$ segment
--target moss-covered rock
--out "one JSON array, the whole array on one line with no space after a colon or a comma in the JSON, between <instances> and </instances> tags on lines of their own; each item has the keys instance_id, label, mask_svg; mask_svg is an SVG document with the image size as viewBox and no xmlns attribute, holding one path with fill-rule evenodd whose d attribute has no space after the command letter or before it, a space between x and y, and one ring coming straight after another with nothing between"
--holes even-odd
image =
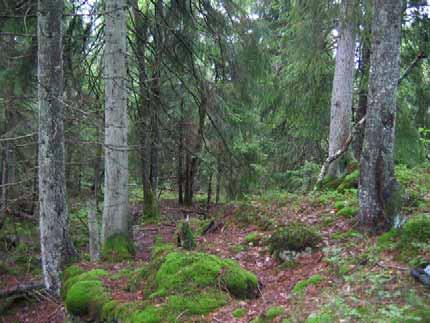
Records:
<instances>
[{"instance_id":1,"label":"moss-covered rock","mask_svg":"<svg viewBox=\"0 0 430 323\"><path fill-rule=\"evenodd\" d=\"M174 312L186 312L192 315L202 315L207 314L220 307L225 305L228 301L228 297L224 293L217 291L213 291L209 292L205 292L201 293L186 295L173 295L168 298L168 308Z\"/></svg>"},{"instance_id":2,"label":"moss-covered rock","mask_svg":"<svg viewBox=\"0 0 430 323\"><path fill-rule=\"evenodd\" d=\"M104 261L114 262L118 262L133 258L134 252L134 248L133 243L127 235L118 233L113 235L106 240L103 247L101 255Z\"/></svg>"},{"instance_id":3,"label":"moss-covered rock","mask_svg":"<svg viewBox=\"0 0 430 323\"><path fill-rule=\"evenodd\" d=\"M79 275L85 272L84 269L79 266L75 264L71 265L64 270L62 276L62 280L65 281L72 277Z\"/></svg>"},{"instance_id":4,"label":"moss-covered rock","mask_svg":"<svg viewBox=\"0 0 430 323\"><path fill-rule=\"evenodd\" d=\"M316 247L321 240L321 236L317 231L305 224L301 223L291 223L286 226L279 229L272 234L268 241L270 253L279 259L280 253L286 250L298 252L304 251L307 248L312 248Z\"/></svg>"},{"instance_id":5,"label":"moss-covered rock","mask_svg":"<svg viewBox=\"0 0 430 323\"><path fill-rule=\"evenodd\" d=\"M157 290L153 293L152 297L159 296L165 296L180 291L185 292L199 290L206 288L217 288L220 282L232 295L242 298L252 298L257 296L258 286L258 281L255 275L243 269L235 262L231 260L223 260L213 255L201 253L186 253L174 252L167 255L165 262L162 264L155 277L157 286Z\"/></svg>"},{"instance_id":6,"label":"moss-covered rock","mask_svg":"<svg viewBox=\"0 0 430 323\"><path fill-rule=\"evenodd\" d=\"M78 274L73 275L64 281L61 292L61 294L64 298L67 296L68 292L72 286L78 282L85 281L89 281L100 280L101 277L105 276L109 273L108 272L102 269L94 269L89 271ZM65 276L67 276L66 273Z\"/></svg>"},{"instance_id":7,"label":"moss-covered rock","mask_svg":"<svg viewBox=\"0 0 430 323\"><path fill-rule=\"evenodd\" d=\"M108 295L100 280L86 280L84 281L79 281L72 285L67 293L65 304L68 312L73 315L80 316L87 316L94 319L98 318L104 303L108 302Z\"/></svg>"}]
</instances>

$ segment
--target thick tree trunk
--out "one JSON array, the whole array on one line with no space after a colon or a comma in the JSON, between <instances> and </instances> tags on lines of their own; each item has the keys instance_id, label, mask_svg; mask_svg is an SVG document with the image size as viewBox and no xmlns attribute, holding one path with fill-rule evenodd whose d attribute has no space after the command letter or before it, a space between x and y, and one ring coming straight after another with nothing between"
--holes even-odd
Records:
<instances>
[{"instance_id":1,"label":"thick tree trunk","mask_svg":"<svg viewBox=\"0 0 430 323\"><path fill-rule=\"evenodd\" d=\"M355 44L355 38L353 14L355 1L351 0L342 0L341 7L341 12L340 37L336 54L336 62L331 101L331 116L329 142L329 156L335 155L337 151L341 150L350 134L351 128L352 107L353 85L354 64ZM328 170L328 176L337 177L341 176L343 171L341 165L341 160L336 160L330 166Z\"/></svg>"},{"instance_id":2,"label":"thick tree trunk","mask_svg":"<svg viewBox=\"0 0 430 323\"><path fill-rule=\"evenodd\" d=\"M74 250L69 235L69 226L68 209L66 201L64 130L63 118L64 114L64 107L62 102L63 86L62 33L61 23L64 5L63 0L39 0L38 5L38 72L39 122L39 193L40 217L41 256L45 287L58 295L60 288L60 274L62 267L68 258L72 255Z\"/></svg>"},{"instance_id":3,"label":"thick tree trunk","mask_svg":"<svg viewBox=\"0 0 430 323\"><path fill-rule=\"evenodd\" d=\"M104 204L102 228L102 239L103 243L111 236L119 233L128 235L129 231L128 214L128 153L127 142L128 126L126 77L127 79L126 60L126 43L127 39L126 26L126 0L106 0L105 32L104 74L105 80L105 177Z\"/></svg>"},{"instance_id":4,"label":"thick tree trunk","mask_svg":"<svg viewBox=\"0 0 430 323\"><path fill-rule=\"evenodd\" d=\"M360 214L359 218L360 224L373 230L384 229L393 224L394 217L398 215L401 199L400 188L394 176L394 137L396 114L396 93L399 76L400 44L402 2L398 0L374 0L374 14L372 28L373 35L371 55L371 63L369 81L369 102L367 111L365 133L360 167L361 173L359 189Z\"/></svg>"}]
</instances>

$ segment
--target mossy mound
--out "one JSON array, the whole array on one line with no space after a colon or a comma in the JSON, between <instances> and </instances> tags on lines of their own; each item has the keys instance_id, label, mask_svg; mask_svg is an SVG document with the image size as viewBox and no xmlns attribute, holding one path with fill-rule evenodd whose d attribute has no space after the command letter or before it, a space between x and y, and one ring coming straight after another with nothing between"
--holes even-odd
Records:
<instances>
[{"instance_id":1,"label":"mossy mound","mask_svg":"<svg viewBox=\"0 0 430 323\"><path fill-rule=\"evenodd\" d=\"M255 275L243 269L235 262L231 260L223 260L215 256L202 253L186 253L174 252L167 255L165 261L161 266L156 275L157 290L151 296L166 296L179 291L186 292L191 292L208 288L215 288L220 287L225 289L233 295L240 298L253 298L257 296L258 288L258 281Z\"/></svg>"},{"instance_id":2,"label":"mossy mound","mask_svg":"<svg viewBox=\"0 0 430 323\"><path fill-rule=\"evenodd\" d=\"M132 259L134 255L134 247L132 242L127 235L118 233L111 236L107 239L103 247L101 255L102 255L102 260L112 262L118 262L130 259Z\"/></svg>"},{"instance_id":3,"label":"mossy mound","mask_svg":"<svg viewBox=\"0 0 430 323\"><path fill-rule=\"evenodd\" d=\"M268 241L270 253L279 259L280 253L286 250L298 252L304 251L307 248L312 248L316 247L321 240L321 236L317 231L305 224L296 222L279 229L272 234Z\"/></svg>"},{"instance_id":4,"label":"mossy mound","mask_svg":"<svg viewBox=\"0 0 430 323\"><path fill-rule=\"evenodd\" d=\"M416 215L418 216L411 217L405 224L401 233L400 245L403 249L410 248L414 247L414 245L419 244L426 244L430 243L430 215Z\"/></svg>"},{"instance_id":5,"label":"mossy mound","mask_svg":"<svg viewBox=\"0 0 430 323\"><path fill-rule=\"evenodd\" d=\"M62 280L65 281L72 277L79 275L85 272L84 269L79 266L75 264L66 268L63 272L62 276Z\"/></svg>"},{"instance_id":6,"label":"mossy mound","mask_svg":"<svg viewBox=\"0 0 430 323\"><path fill-rule=\"evenodd\" d=\"M72 285L67 293L65 301L65 305L69 313L76 316L87 316L93 319L97 319L102 307L104 303L108 301L108 295L100 280L86 280L84 281L79 281Z\"/></svg>"},{"instance_id":7,"label":"mossy mound","mask_svg":"<svg viewBox=\"0 0 430 323\"><path fill-rule=\"evenodd\" d=\"M108 275L108 272L102 269L95 269L79 274L75 269L69 270L70 266L63 274L64 278L65 279L62 287L61 294L65 299L68 293L68 292L72 286L78 282L85 281L89 281L100 280L101 277ZM70 276L71 271L72 272L76 273L75 274Z\"/></svg>"}]
</instances>

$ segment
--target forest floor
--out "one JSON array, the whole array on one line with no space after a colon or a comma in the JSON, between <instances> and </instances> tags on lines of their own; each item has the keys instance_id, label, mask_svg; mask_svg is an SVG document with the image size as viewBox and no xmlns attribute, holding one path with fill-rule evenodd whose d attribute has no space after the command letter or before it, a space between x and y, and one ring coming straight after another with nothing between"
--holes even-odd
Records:
<instances>
[{"instance_id":1,"label":"forest floor","mask_svg":"<svg viewBox=\"0 0 430 323\"><path fill-rule=\"evenodd\" d=\"M193 316L189 321L230 322L322 322L397 322L430 321L430 296L427 289L410 277L409 271L412 265L397 246L395 239L389 234L378 236L367 235L356 230L354 217L339 216L333 200L324 196L310 197L284 195L279 198L260 200L251 200L244 204L219 205L212 208L208 218L217 218L222 225L214 232L196 237L197 245L196 250L235 260L244 268L256 274L260 283L260 295L257 299L245 300L231 299L228 304L205 316ZM145 296L140 288L130 292L127 276L118 276L121 272L141 267L150 259L152 247L157 237L161 237L166 242L176 242L176 223L187 215L193 218L202 218L205 208L197 203L193 208L179 207L174 201L161 201L161 221L157 224L135 224L133 230L136 251L135 260L113 264L81 262L80 266L86 269L101 268L108 270L110 275L102 281L111 292L112 299L122 302L141 301ZM268 247L264 242L273 232L261 226L261 217L274 222L276 227L298 221L318 230L323 239L317 248L300 254L292 261L282 263L270 255ZM66 315L62 302L38 291L18 298L0 318L0 322L64 322ZM10 288L19 283L40 279L40 274L15 274L4 269L0 274L1 289ZM413 259L430 260L430 252L428 248ZM430 204L428 200L421 207L420 212L430 212ZM139 214L142 206L135 203L133 213ZM241 318L234 314L239 308L242 313ZM243 212L251 212L244 217ZM268 316L269 311L276 315Z\"/></svg>"}]
</instances>

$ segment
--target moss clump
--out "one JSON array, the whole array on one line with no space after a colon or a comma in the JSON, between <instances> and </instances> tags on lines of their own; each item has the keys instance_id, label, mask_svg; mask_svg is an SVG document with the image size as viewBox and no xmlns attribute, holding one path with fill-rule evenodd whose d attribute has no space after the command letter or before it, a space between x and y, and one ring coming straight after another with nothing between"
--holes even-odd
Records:
<instances>
[{"instance_id":1,"label":"moss clump","mask_svg":"<svg viewBox=\"0 0 430 323\"><path fill-rule=\"evenodd\" d=\"M91 281L98 280L102 277L107 275L109 273L108 272L102 269L94 269L87 272L80 274L75 275L69 278L64 282L61 293L64 299L68 293L69 289L75 284L78 282L85 281Z\"/></svg>"},{"instance_id":2,"label":"moss clump","mask_svg":"<svg viewBox=\"0 0 430 323\"><path fill-rule=\"evenodd\" d=\"M206 292L194 295L173 295L168 298L168 305L167 305L169 309L180 313L185 311L189 314L194 315L202 315L207 314L220 307L228 303L228 298L224 293L218 292L213 291L211 292Z\"/></svg>"},{"instance_id":3,"label":"moss clump","mask_svg":"<svg viewBox=\"0 0 430 323\"><path fill-rule=\"evenodd\" d=\"M68 292L65 300L65 304L67 309L70 314L80 316L88 316L92 318L96 319L102 308L104 303L108 302L108 297L106 291L103 286L101 281L95 280L90 280L86 281L80 281L73 284Z\"/></svg>"},{"instance_id":4,"label":"moss clump","mask_svg":"<svg viewBox=\"0 0 430 323\"><path fill-rule=\"evenodd\" d=\"M144 310L134 312L130 317L130 319L126 321L128 322L139 323L159 323L166 322L166 318L167 319L164 307L147 306Z\"/></svg>"},{"instance_id":5,"label":"moss clump","mask_svg":"<svg viewBox=\"0 0 430 323\"><path fill-rule=\"evenodd\" d=\"M118 262L133 258L134 252L134 247L132 242L127 235L118 233L111 236L107 239L103 247L102 252L102 259L105 261L114 262Z\"/></svg>"},{"instance_id":6,"label":"moss clump","mask_svg":"<svg viewBox=\"0 0 430 323\"><path fill-rule=\"evenodd\" d=\"M322 276L318 275L315 275L305 280L299 281L294 287L292 291L294 292L292 293L301 293L310 285L316 285L323 280Z\"/></svg>"},{"instance_id":7,"label":"moss clump","mask_svg":"<svg viewBox=\"0 0 430 323\"><path fill-rule=\"evenodd\" d=\"M357 215L359 211L359 208L354 206L346 206L342 208L336 213L339 217L340 216L347 218L351 218Z\"/></svg>"},{"instance_id":8,"label":"moss clump","mask_svg":"<svg viewBox=\"0 0 430 323\"><path fill-rule=\"evenodd\" d=\"M246 237L245 235L245 242L249 244L255 245L259 245L260 242L262 238L262 235L259 233L254 231L254 232L249 233Z\"/></svg>"},{"instance_id":9,"label":"moss clump","mask_svg":"<svg viewBox=\"0 0 430 323\"><path fill-rule=\"evenodd\" d=\"M224 284L228 291L234 296L238 298L254 298L257 296L258 288L258 280L256 276L250 272L243 269L238 265L238 263L231 260L224 260L225 268L221 280Z\"/></svg>"},{"instance_id":10,"label":"moss clump","mask_svg":"<svg viewBox=\"0 0 430 323\"><path fill-rule=\"evenodd\" d=\"M178 242L178 246L179 246L185 249L190 250L194 249L196 246L195 237L194 239L194 234L190 226L188 221L183 221L178 225L177 234Z\"/></svg>"},{"instance_id":11,"label":"moss clump","mask_svg":"<svg viewBox=\"0 0 430 323\"><path fill-rule=\"evenodd\" d=\"M404 249L408 248L418 243L430 243L430 215L418 215L409 219L405 224L401 233L400 246Z\"/></svg>"},{"instance_id":12,"label":"moss clump","mask_svg":"<svg viewBox=\"0 0 430 323\"><path fill-rule=\"evenodd\" d=\"M378 237L377 242L377 247L379 251L391 249L396 245L397 238L399 237L399 233L400 233L398 229L391 229L391 230L385 233Z\"/></svg>"},{"instance_id":13,"label":"moss clump","mask_svg":"<svg viewBox=\"0 0 430 323\"><path fill-rule=\"evenodd\" d=\"M251 298L257 295L258 286L258 281L255 275L241 268L236 262L229 260L223 260L215 256L202 253L184 253L174 252L167 255L165 260L158 271L155 278L157 289L151 297L173 294L179 291L186 292L190 292L207 288L217 288L220 282L233 296L244 298Z\"/></svg>"},{"instance_id":14,"label":"moss clump","mask_svg":"<svg viewBox=\"0 0 430 323\"><path fill-rule=\"evenodd\" d=\"M66 268L63 272L62 276L62 280L65 281L72 277L79 275L83 273L84 273L84 269L75 264Z\"/></svg>"},{"instance_id":15,"label":"moss clump","mask_svg":"<svg viewBox=\"0 0 430 323\"><path fill-rule=\"evenodd\" d=\"M285 310L282 306L275 306L277 307L272 307L267 310L264 315L265 315L265 317L271 320L272 320L277 317L283 314Z\"/></svg>"},{"instance_id":16,"label":"moss clump","mask_svg":"<svg viewBox=\"0 0 430 323\"><path fill-rule=\"evenodd\" d=\"M269 245L269 250L271 254L278 258L280 253L286 250L299 252L304 250L309 247L311 248L316 247L321 240L321 237L319 233L307 225L302 223L291 223L286 226L275 231L268 241Z\"/></svg>"},{"instance_id":17,"label":"moss clump","mask_svg":"<svg viewBox=\"0 0 430 323\"><path fill-rule=\"evenodd\" d=\"M232 313L232 316L236 318L240 318L246 315L247 311L245 308L239 308L235 309Z\"/></svg>"}]
</instances>

